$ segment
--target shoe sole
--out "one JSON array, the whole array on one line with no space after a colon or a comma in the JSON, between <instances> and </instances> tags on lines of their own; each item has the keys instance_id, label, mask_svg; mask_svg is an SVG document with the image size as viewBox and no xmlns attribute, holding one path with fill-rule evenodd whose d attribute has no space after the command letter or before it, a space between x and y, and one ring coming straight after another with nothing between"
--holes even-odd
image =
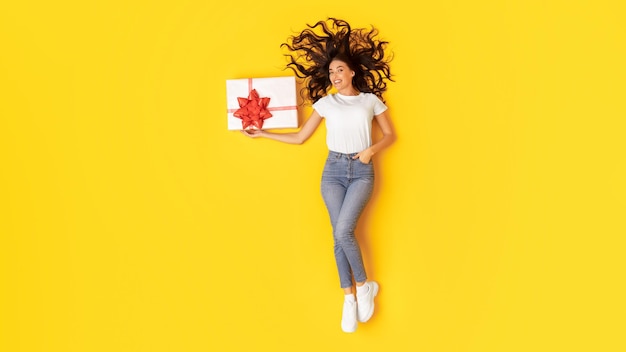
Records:
<instances>
[{"instance_id":1,"label":"shoe sole","mask_svg":"<svg viewBox=\"0 0 626 352\"><path fill-rule=\"evenodd\" d=\"M354 333L357 329L355 326L354 328L349 330L343 329L343 328L342 326L342 331L345 333Z\"/></svg>"},{"instance_id":2,"label":"shoe sole","mask_svg":"<svg viewBox=\"0 0 626 352\"><path fill-rule=\"evenodd\" d=\"M356 320L355 318L354 324L348 327L347 328L343 326L343 320L342 321L341 328L343 332L347 333L351 333L355 332L358 326L358 318L355 316L358 314L355 307L354 313ZM343 317L341 318L343 319Z\"/></svg>"},{"instance_id":3,"label":"shoe sole","mask_svg":"<svg viewBox=\"0 0 626 352\"><path fill-rule=\"evenodd\" d=\"M357 312L357 320L360 322L364 323L368 321L372 316L374 312L374 305L375 307L374 299L377 295L379 290L379 286L376 282L372 282L370 289L373 289L372 306L371 310L366 316L366 318L362 319L359 318Z\"/></svg>"}]
</instances>

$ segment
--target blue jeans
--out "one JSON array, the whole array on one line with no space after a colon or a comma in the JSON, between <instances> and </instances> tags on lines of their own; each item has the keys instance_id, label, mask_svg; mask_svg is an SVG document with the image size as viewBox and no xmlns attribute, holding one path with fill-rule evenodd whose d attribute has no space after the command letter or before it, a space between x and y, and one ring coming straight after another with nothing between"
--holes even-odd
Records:
<instances>
[{"instance_id":1,"label":"blue jeans","mask_svg":"<svg viewBox=\"0 0 626 352\"><path fill-rule=\"evenodd\" d=\"M346 154L330 151L323 172L321 186L321 192L329 214L333 230L334 246L334 252L340 280L341 288L352 287L352 274L356 282L363 282L367 279L360 249L354 232L357 222L371 195L374 184L374 171L372 163L364 164L358 159L353 160L352 157L357 154Z\"/></svg>"}]
</instances>

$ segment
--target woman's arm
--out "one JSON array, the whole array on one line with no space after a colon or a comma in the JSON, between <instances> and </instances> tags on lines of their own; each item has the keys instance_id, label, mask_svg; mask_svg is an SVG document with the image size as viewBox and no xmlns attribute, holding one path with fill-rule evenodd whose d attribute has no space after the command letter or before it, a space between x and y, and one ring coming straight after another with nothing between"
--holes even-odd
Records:
<instances>
[{"instance_id":1,"label":"woman's arm","mask_svg":"<svg viewBox=\"0 0 626 352\"><path fill-rule=\"evenodd\" d=\"M312 114L299 131L292 133L274 133L261 130L241 130L243 134L252 138L263 137L290 144L302 144L309 138L321 123L322 118L317 111L313 110Z\"/></svg>"},{"instance_id":2,"label":"woman's arm","mask_svg":"<svg viewBox=\"0 0 626 352\"><path fill-rule=\"evenodd\" d=\"M359 158L361 162L365 163L369 163L373 155L392 144L395 140L396 137L389 117L388 110L374 117L380 127L383 134L382 138L371 146L357 154L353 159Z\"/></svg>"}]
</instances>

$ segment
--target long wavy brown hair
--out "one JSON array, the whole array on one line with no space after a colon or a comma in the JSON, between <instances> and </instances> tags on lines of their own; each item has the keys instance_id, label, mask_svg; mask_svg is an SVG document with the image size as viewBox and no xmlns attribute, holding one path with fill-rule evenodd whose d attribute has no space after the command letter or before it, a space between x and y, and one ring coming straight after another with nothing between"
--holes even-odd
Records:
<instances>
[{"instance_id":1,"label":"long wavy brown hair","mask_svg":"<svg viewBox=\"0 0 626 352\"><path fill-rule=\"evenodd\" d=\"M384 101L382 94L387 90L387 81L392 81L389 64L393 56L386 55L386 48L389 42L378 39L378 30L372 26L371 29L359 28L352 29L348 22L334 18L329 18L325 21L319 21L313 25L307 24L307 28L298 34L290 36L280 47L287 50L288 63L285 68L293 70L297 77L304 79L305 85L301 92L304 99L314 103L321 98L326 95L331 85L329 78L329 65L334 58L346 63L355 73L352 83L357 90L374 94Z\"/></svg>"}]
</instances>

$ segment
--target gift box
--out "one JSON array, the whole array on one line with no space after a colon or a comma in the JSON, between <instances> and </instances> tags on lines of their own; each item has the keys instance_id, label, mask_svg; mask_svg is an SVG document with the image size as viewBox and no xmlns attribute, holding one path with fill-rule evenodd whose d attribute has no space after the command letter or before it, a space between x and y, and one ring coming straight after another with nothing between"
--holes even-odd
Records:
<instances>
[{"instance_id":1,"label":"gift box","mask_svg":"<svg viewBox=\"0 0 626 352\"><path fill-rule=\"evenodd\" d=\"M226 81L227 95L227 108L228 130L237 130L254 128L259 129L290 128L298 128L298 123L295 76L281 77L236 79Z\"/></svg>"}]
</instances>

